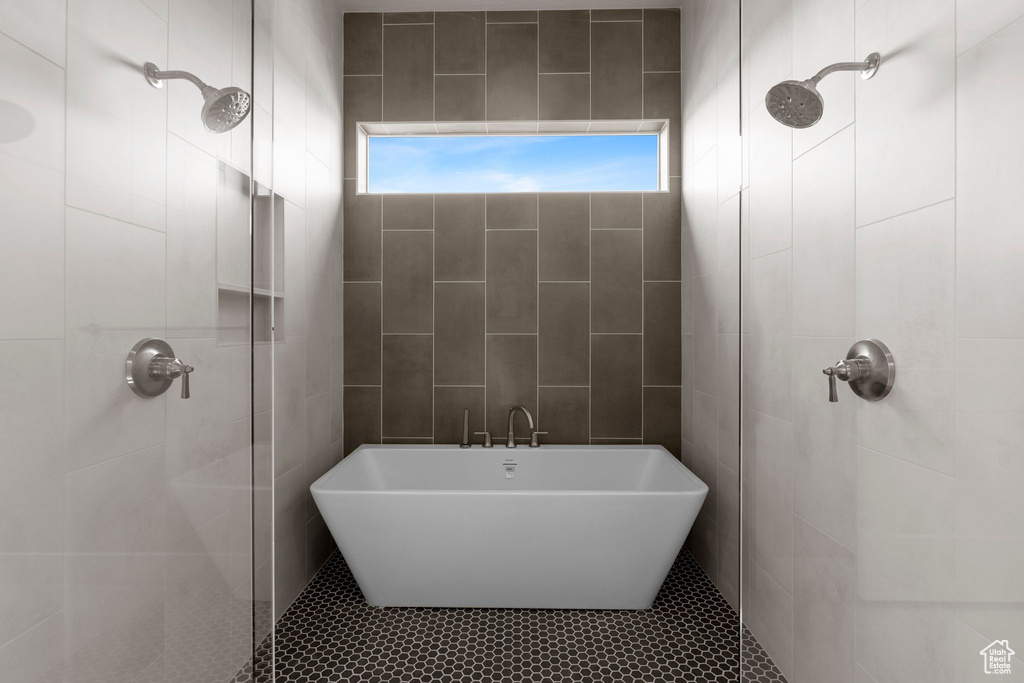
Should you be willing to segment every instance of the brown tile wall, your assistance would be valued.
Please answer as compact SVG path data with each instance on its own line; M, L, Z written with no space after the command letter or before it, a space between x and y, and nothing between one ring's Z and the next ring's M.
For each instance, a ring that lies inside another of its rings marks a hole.
M661 443L678 456L681 442L681 300L679 138L680 122L679 10L357 13L345 15L345 226L345 453L364 443L456 443L461 436L462 410L469 407L473 431L489 429L497 442L505 437L508 403L522 403L532 411L548 443ZM638 118L669 118L672 134L669 193L383 196L355 194L355 125L357 121L449 121Z

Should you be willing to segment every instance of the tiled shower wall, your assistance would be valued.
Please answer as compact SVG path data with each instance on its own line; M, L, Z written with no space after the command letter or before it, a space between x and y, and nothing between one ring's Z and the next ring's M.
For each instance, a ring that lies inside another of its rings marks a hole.
M343 431L341 346L342 260L341 10L335 0L256 0L254 164L258 181L264 173L274 192L284 198L283 215L273 229L283 234L283 281L273 284L285 294L276 320L276 343L255 345L256 467L263 466L273 433L273 526L275 617L283 613L331 553L334 544L309 492L309 486L342 458ZM269 552L269 510L262 506L270 475L269 468L257 471L256 587L267 585ZM273 387L272 412L269 387Z
M709 494L695 522L687 545L735 610L740 606L739 558L740 386L740 186L741 172L739 26L740 0L694 0L683 5L683 251L684 291L691 292L684 308L683 363L683 462L709 486Z
M256 129L255 179L284 196L288 217L287 341L279 345L277 406L291 429L278 445L277 511L278 605L288 604L323 558L330 542L304 490L310 477L341 455L340 365L336 392L328 385L331 341L340 339L340 236L336 233L340 188L340 99L332 63L341 18L328 2L257 1L255 108L247 121L230 134L212 135L202 129L200 93L188 82L175 81L156 91L142 79L141 63L190 70L215 86L251 87L251 2L247 0L5 0L0 3L0 234L0 378L0 677L5 681L228 680L251 653L253 561L261 565L255 599L268 605L270 484L256 496L258 528L253 546L250 456L252 375L245 323L222 319L218 306L218 267L228 263L248 274L250 258L245 237L239 250L218 249L218 229L227 225L248 234L248 203L242 190L240 216L221 211L222 164L248 171L251 123ZM178 398L178 383L158 399L135 397L124 384L124 357L135 342L146 336L166 338L180 358L195 366L189 401ZM257 348L257 409L269 407L269 344ZM326 268L327 243L333 246L336 269ZM268 431L256 463L267 463Z
M506 434L509 403L529 407L549 443L661 443L678 455L681 447L681 319L679 110L679 10L361 13L345 14L345 169L345 289L344 302L345 452L363 443L458 443L464 407L471 410L473 431L488 429L498 441ZM354 129L357 121L433 121L638 119L645 117L671 120L670 192L640 194L356 195ZM529 438L524 423L518 422L519 436Z
M743 253L744 482L743 613L747 625L792 683L876 683L985 680L980 651L997 638L1024 643L1024 570L1021 370L1024 359L1024 266L1019 218L1024 144L1015 131L1024 101L1024 3L975 0L774 0L743 3L744 108ZM723 109L712 94L712 72L693 62L687 70L694 143L692 198L695 208L693 234L732 235L735 206L722 214L735 184L735 169L722 166ZM831 62L860 60L873 50L882 53L882 66L872 81L838 73L821 82L825 117L809 130L790 130L771 119L762 103L767 90L780 80L806 78ZM829 403L822 368L837 362L857 338L878 337L892 349L897 365L896 385L886 400L870 404L840 385L838 403ZM716 2L693 2L690 11L718 26ZM725 570L722 517L717 524L721 570Z

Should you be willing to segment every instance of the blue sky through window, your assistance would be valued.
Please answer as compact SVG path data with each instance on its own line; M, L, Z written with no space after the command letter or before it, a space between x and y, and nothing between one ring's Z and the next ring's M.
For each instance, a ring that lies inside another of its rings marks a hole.
M372 193L416 193L654 191L658 189L658 135L558 135L540 136L520 135L401 137L371 137L369 141L368 172L368 191Z

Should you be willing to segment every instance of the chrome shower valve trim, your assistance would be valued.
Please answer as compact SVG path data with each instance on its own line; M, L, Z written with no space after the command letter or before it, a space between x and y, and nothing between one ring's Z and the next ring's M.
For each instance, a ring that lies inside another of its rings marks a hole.
M826 367L821 371L828 377L829 387L829 402L838 402L837 380L848 382L851 389L856 395L869 401L877 401L886 397L892 390L895 379L895 362L891 353L884 343L876 339L865 339L857 342L849 349L846 359L838 361L834 366Z
M187 364L176 357L171 347L164 340L145 338L135 344L127 356L126 365L126 380L133 393L144 398L154 398L166 392L176 378L181 378L181 399L190 399L190 375L194 370L193 366Z

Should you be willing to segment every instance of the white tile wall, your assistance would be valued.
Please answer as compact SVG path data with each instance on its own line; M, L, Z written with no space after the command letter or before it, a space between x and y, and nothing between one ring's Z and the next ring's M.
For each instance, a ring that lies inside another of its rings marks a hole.
M861 226L950 198L954 195L955 171L955 29L953 0L872 0L858 10L856 18L856 55L878 52L882 55L882 64L876 77L866 81L855 77L857 134L856 152L857 225Z
M65 63L66 45L66 0L8 0L0 6L0 24L5 34L58 65L63 67Z
M794 183L793 192L793 334L801 336L851 336L854 331L854 321L848 313L855 294L854 183L854 128L849 126L797 159L793 164Z
M857 337L882 339L899 360L899 391L893 390L892 400L878 403L858 402L857 428L859 444L946 473L953 473L953 383L936 384L931 368L935 358L953 357L954 288L954 205L949 201L857 230L857 262L856 331Z
M1017 20L958 59L957 140L957 335L967 337L1024 337L1024 311L1019 304L1024 293L1024 273L1019 265L1024 255L1024 242L1020 238L1020 218L1024 203L1018 188L1024 176L1024 143L1019 136L1011 133L1024 106L1024 82L1018 78L1008 78L1024 60L1024 22ZM972 6L971 17L991 16L980 11L976 3L961 3ZM1024 4L1016 2L1020 10L1024 15Z
M5 64L0 76L0 88L4 93L4 102L0 106L4 116L0 120L0 151L57 170L63 170L64 90L62 69L6 35L0 35L0 63Z
M739 3L699 0L684 4L682 22L683 82L683 228L682 379L682 416L683 460L711 489L687 543L698 560L734 606L739 607L739 401L739 266L741 198L738 191L741 180L739 39L738 33Z
M1024 597L1021 593L1024 471L1017 464L1022 439L1024 331L1020 186L1024 179L1019 136L1012 133L1024 101L1018 65L1024 57L1024 5L1018 0L774 0L744 3L745 175L750 189L741 196L744 259L742 350L744 377L744 618L792 683L982 680L979 650L997 637L1024 640ZM873 80L835 73L821 84L827 111L817 127L793 132L772 121L763 108L764 92L783 78L807 78L831 62L860 59L874 50L882 53L883 65ZM841 386L838 404L829 404L822 369L842 357L856 337L879 337L893 349L897 363L896 389L881 403L862 402ZM711 68L704 37L693 41L684 65L687 127L697 153L721 143L698 124L708 106L702 84ZM718 474L715 579L723 586L728 495ZM717 35L726 19L695 0L688 11L695 35ZM688 162L683 178L691 221L700 216L700 170ZM698 340L708 319L695 316L693 335ZM702 432L697 411L689 433ZM719 299L717 320L730 319Z
M1024 3L1020 0L956 0L957 47L957 55L961 54L972 48L1024 15Z
M63 173L11 155L0 153L0 206L4 206L4 238L0 246L0 258L5 266L0 269L0 290L19 294L0 297L0 339L56 339L62 337L64 324L64 230Z
M68 116L68 203L74 206L146 227L163 230L165 217L166 137L166 89L153 90L141 76L137 65L147 61L160 62L167 59L167 24L135 0L71 0L68 11L68 52L67 83L69 106L81 114Z
M251 596L269 600L265 570L252 588L253 551L264 568L270 552L270 478L267 466L255 474L268 482L264 497L250 495L250 393L255 378L257 410L269 411L270 345L258 346L260 376L251 377L249 347L220 344L217 302L217 273L239 260L248 279L247 237L230 253L218 236L218 221L247 220L248 207L233 212L217 194L223 162L244 169L250 164L250 124L255 125L257 178L266 185L278 184L289 200L283 228L288 232L286 343L276 345L281 420L277 462L291 465L282 483L276 539L281 575L278 608L282 612L327 555L331 540L305 493L308 483L341 456L341 376L327 371L307 375L306 357L326 368L341 299L339 193L332 185L340 174L339 36L341 16L333 3L257 2L257 98L252 118L229 135L210 135L200 125L201 94L191 83L173 82L156 91L141 76L141 62L192 71L212 85L251 88L249 0L7 0L0 7L0 211L4 217L0 315L0 442L0 653L0 678L26 683L48 680L165 680L203 656L195 647L212 647L224 670L210 673L212 680L227 680L250 653ZM179 400L177 385L159 399L137 399L123 384L124 357L134 343L145 336L168 338L178 355L196 367L190 401ZM276 72L274 54L285 55L299 78ZM277 151L270 143L275 129L293 146ZM256 464L271 462L268 442L257 449ZM252 504L259 521L253 547ZM315 169L306 188L306 162ZM307 300L311 324L307 343Z
M825 2L818 0L793 0L793 70L792 79L808 79L829 64L846 61L861 61L865 56L854 53L854 5L852 0ZM852 123L854 119L854 99L855 79L834 75L819 82L818 89L826 103L821 120L813 127L793 131L793 156L799 156Z

